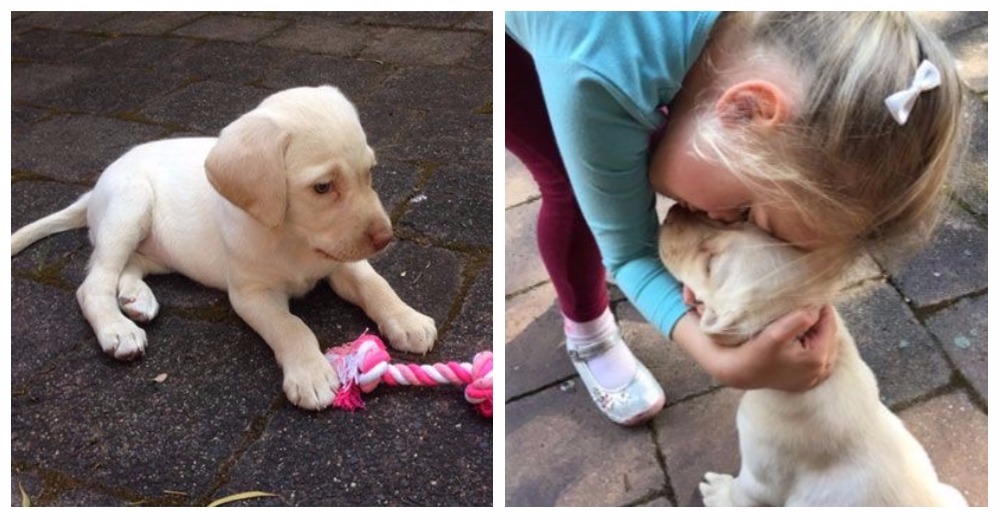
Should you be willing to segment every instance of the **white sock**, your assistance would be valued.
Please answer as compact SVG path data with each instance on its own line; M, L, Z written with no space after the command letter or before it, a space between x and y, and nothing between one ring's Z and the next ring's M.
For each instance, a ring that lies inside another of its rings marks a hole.
M603 340L615 342L608 350L586 361L587 366L601 385L607 388L617 388L631 381L637 372L637 360L617 332L617 326L609 309L605 309L604 313L595 320L581 323L572 321L564 316L564 328L569 346L576 344L597 342Z

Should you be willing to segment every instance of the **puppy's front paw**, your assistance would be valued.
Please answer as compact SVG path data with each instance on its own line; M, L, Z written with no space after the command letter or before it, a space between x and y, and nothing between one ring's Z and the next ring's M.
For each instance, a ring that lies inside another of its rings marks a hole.
M104 352L120 360L131 360L140 357L144 352L147 340L145 331L130 321L123 317L97 331L97 338Z
M297 363L291 366L284 367L284 376L283 389L290 402L299 407L312 410L320 410L328 407L332 404L336 390L340 387L339 379L331 366L321 354L317 358L311 358L307 361Z
M150 288L141 280L132 280L127 282L123 279L120 283L118 300L120 309L131 319L137 322L149 322L155 317L159 309L159 305Z
M704 505L710 507L724 507L733 506L731 499L731 488L734 482L734 478L730 475L707 472L704 477L705 482L699 483L699 489L702 495Z
M433 319L411 309L408 309L404 312L398 313L379 323L379 330L387 338L390 345L395 349L407 352L422 354L431 350L437 337L437 330Z

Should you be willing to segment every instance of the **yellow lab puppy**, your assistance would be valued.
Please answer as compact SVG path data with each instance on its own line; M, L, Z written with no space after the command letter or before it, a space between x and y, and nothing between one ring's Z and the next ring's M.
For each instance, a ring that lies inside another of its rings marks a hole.
M129 151L105 170L93 189L69 207L22 228L12 235L12 256L51 233L87 226L94 248L86 278L77 293L78 301L105 352L119 359L133 359L145 352L146 332L134 323L152 320L160 307L142 277L151 273L178 272L209 287L227 291L234 309L271 347L284 373L284 391L291 402L306 409L329 407L339 383L312 331L289 311L288 298L302 296L324 278L341 297L363 308L395 348L423 354L432 347L437 335L434 321L405 304L365 260L386 246L392 236L391 224L370 184L375 159L353 105L333 86L295 88L274 94L224 129L219 138L180 138L147 143Z
M838 314L835 319L839 350L830 378L808 392L793 393L771 390L746 391L737 413L742 466L736 477L708 472L700 488L706 506L918 506L967 505L959 491L940 482L924 449L906 429L902 422L881 403L874 375L858 354L855 343ZM832 299L837 288L828 282L825 287L816 283L800 250L776 240L748 224L719 225L675 206L669 213L660 231L660 256L667 267L683 284L702 310L701 328L723 341L739 344L775 319L805 305L822 305Z

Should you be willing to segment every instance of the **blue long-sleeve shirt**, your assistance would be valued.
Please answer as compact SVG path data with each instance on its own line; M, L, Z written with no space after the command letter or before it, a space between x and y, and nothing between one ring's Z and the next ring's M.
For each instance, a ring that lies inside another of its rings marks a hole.
M701 53L718 13L695 12L587 13L509 12L505 16L506 32L533 57L552 127L577 200L597 242L605 264L617 284L645 318L667 336L687 310L679 283L665 270L658 256L655 197L647 178L650 135L664 123L665 115L658 109L670 102L680 89L683 78Z

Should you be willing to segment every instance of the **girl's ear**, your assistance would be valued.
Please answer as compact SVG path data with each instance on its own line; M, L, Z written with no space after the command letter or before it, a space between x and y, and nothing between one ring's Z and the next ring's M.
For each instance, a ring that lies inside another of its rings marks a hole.
M726 90L716 103L716 112L724 122L734 124L756 123L771 126L785 122L788 118L790 110L788 97L779 87L772 83L760 80L750 80L733 85Z

